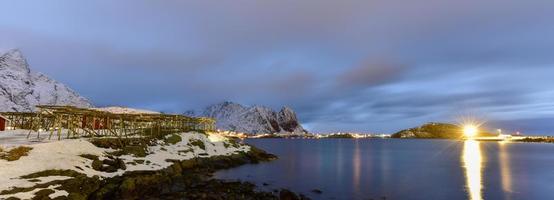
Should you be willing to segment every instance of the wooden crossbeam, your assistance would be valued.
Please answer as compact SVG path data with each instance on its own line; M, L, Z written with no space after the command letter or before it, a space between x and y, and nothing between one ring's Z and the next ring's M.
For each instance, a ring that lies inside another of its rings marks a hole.
M30 130L28 136L36 130L38 138L40 135L39 130L43 130L50 131L49 140L56 130L59 140L61 136L62 129L68 129L67 138L74 137L81 137L87 135L91 137L111 136L120 137L127 137L131 134L138 134L154 136L161 136L161 134L189 130L199 130L212 131L215 127L215 120L211 118L198 117L191 117L182 115L166 114L127 114L113 113L99 110L69 106L40 105L37 112L4 112L0 114L7 117L9 125L15 128L26 129Z

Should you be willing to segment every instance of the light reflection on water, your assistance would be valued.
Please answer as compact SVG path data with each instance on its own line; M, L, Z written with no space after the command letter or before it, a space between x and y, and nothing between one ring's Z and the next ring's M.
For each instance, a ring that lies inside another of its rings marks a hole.
M483 171L482 164L483 160L479 142L472 140L468 140L464 142L463 156L462 159L465 172L466 184L466 188L468 189L470 200L482 200L482 169Z
M507 144L504 142L500 142L499 145L499 156L500 170L500 174L502 189L502 190L509 195L507 195L503 196L506 200L510 200L512 199L510 194L508 193L513 193L512 184L512 173L510 161L510 154L507 149L509 144Z
M361 164L362 166L361 158L361 154L358 140L356 140L354 150L352 162L353 170L353 188L355 192L359 192L360 190L360 177L362 177L361 174Z
M416 200L439 199L459 200L504 199L552 199L554 173L554 144L537 144L467 141L437 140L427 140L363 139L359 140L341 139L301 140L269 139L254 139L247 142L280 156L278 160L257 165L248 165L221 171L216 174L217 178L248 181L257 183L262 190L270 191L274 189L287 188L304 194L314 199L380 199L384 196L388 199L412 199ZM312 189L321 189L322 194L313 194Z
M483 173L485 164L484 163L484 158L480 142L472 140L468 140L464 142L462 158L463 165L466 182L466 188L468 191L469 198L472 200L483 200ZM502 142L498 142L498 159L500 175L500 181L502 190L506 193L512 193L512 178L510 160L510 155L507 150L509 144ZM511 195L505 195L504 199L511 199Z

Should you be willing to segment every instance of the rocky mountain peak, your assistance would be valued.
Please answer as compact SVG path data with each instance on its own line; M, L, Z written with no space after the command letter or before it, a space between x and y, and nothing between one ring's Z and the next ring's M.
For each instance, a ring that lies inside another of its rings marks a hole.
M21 51L17 49L12 49L5 53L0 56L0 64L0 69L7 69L19 71L26 73L30 73L30 69L28 66L27 60L26 59L23 55Z
M295 118L296 120L296 114L292 108L285 106L279 111L279 115L281 115Z
M280 127L284 130L288 132L293 132L302 131L297 128L301 127L299 123L295 112L289 107L286 106L282 108L278 114L278 119Z
M302 127L298 121L295 113L290 107L284 107L278 112L268 107L257 105L248 107L237 103L227 101L210 106L205 109L200 116L211 117L216 119L216 125L218 129L241 132L253 134L274 133L281 133L286 132L298 134L307 132ZM197 113L195 112L187 112L190 113Z
M22 52L18 49L12 49L7 51L3 54L2 58L3 57L9 57L13 58L17 60L26 59L23 56Z
M35 110L35 106L40 104L53 105L70 105L80 107L91 107L92 105L87 99L79 95L66 86L40 73L31 70L27 61L20 50L14 49L0 55L0 111L14 111L25 112Z
M293 109L287 106L283 106L281 109L282 112L294 112Z

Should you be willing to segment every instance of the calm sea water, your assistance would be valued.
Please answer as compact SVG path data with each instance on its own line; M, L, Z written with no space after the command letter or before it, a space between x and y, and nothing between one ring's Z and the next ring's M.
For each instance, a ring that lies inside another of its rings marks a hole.
M485 142L469 141L430 140L374 139L250 139L245 142L259 147L279 156L278 160L257 165L247 165L218 172L215 177L224 179L249 181L258 184L264 191L279 188L287 188L315 199L381 199L385 197L389 199L446 199L450 200L463 199L523 199L554 199L554 144ZM322 190L322 194L313 194L312 189ZM263 182L270 185L263 187Z

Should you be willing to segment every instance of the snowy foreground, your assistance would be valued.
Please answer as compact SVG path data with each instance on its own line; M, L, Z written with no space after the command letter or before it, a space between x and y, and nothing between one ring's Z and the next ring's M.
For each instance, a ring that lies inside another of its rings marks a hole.
M1 147L4 152L21 145L32 148L28 154L14 161L0 160L0 191L9 190L15 188L31 188L36 185L58 180L72 179L70 176L49 176L29 179L21 178L22 176L47 170L72 170L79 173L85 174L89 177L96 176L103 178L118 176L130 171L140 171L159 170L169 167L173 163L167 160L187 160L196 157L208 157L222 155L230 155L251 150L249 146L234 144L228 139L216 133L205 134L194 132L181 133L167 136L169 138L175 135L180 136L180 140L169 143L159 139L154 146L148 146L146 157L138 157L131 154L119 156L127 165L126 170L120 169L112 173L102 171L98 171L92 168L92 160L83 157L80 155L93 155L103 159L116 150L97 147L86 139L45 140L32 142L23 142L27 140L22 131L9 131L0 133ZM33 197L34 193L45 188L38 188L31 191L5 195L0 195L0 199L15 197L22 199L29 199ZM58 189L59 185L51 185L47 188L56 191L48 197L68 196L68 192ZM204 145L199 145L200 141Z

